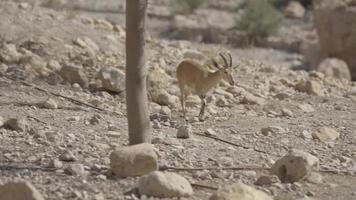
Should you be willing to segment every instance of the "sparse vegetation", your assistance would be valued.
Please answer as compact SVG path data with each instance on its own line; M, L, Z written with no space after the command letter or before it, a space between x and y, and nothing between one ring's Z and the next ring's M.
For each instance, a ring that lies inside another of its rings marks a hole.
M247 33L248 41L253 42L259 39L264 38L268 36L276 33L279 27L282 16L280 12L267 0L249 0L243 2L238 8L244 8L244 12L242 15L241 19L238 20L237 24L237 28Z
M177 1L173 1L172 6L172 10L173 8L174 13L191 13L195 11L198 8L204 3L204 0L175 0Z

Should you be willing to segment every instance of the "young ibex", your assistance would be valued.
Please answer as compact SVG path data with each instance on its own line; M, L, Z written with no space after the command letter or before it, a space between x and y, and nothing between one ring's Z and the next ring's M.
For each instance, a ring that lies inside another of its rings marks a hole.
M208 68L202 65L197 62L190 59L183 60L178 66L176 74L181 94L180 98L181 102L182 109L185 120L186 118L186 107L185 103L186 99L189 94L194 94L199 96L201 100L201 107L199 115L199 120L202 121L204 120L204 112L206 104L205 98L208 92L212 90L222 79L228 82L232 85L234 85L234 80L232 76L232 58L230 52L228 55L230 59L230 63L228 64L227 60L222 53L219 53L225 64L222 68L213 58L212 60L213 66L218 70L214 72L208 71Z

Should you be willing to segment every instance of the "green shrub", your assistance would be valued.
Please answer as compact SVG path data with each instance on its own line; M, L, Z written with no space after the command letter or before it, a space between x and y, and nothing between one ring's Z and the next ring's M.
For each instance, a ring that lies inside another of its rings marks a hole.
M241 17L237 23L237 28L246 33L250 42L253 42L262 38L264 38L276 33L278 30L282 17L281 13L271 4L269 0L245 0L240 6L240 8L244 8L244 11Z
M204 0L174 0L172 3L173 11L176 13L191 13L193 12L198 8L204 3Z

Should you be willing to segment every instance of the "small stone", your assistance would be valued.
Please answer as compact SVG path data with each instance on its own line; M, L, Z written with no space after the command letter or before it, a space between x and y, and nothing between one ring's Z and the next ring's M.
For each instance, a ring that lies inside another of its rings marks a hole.
M44 199L37 189L29 182L25 181L20 181L22 182L8 182L2 185L0 185L0 196L2 200L44 200Z
M7 72L8 68L8 66L6 64L2 63L0 63L0 74L5 74Z
M265 100L263 98L259 97L256 96L250 93L245 92L244 96L241 103L246 104L250 104L254 105L255 104L259 105L263 105L265 104Z
M48 167L50 168L61 169L63 167L63 163L58 159L53 159L49 162Z
M83 165L81 164L69 164L67 168L65 168L64 172L69 175L78 176L83 176L87 174L87 172L85 170Z
M39 108L52 109L57 109L58 107L57 103L54 99L50 98L46 99L45 101L37 103L37 105Z
M284 108L281 110L282 115L288 117L293 117L294 115L292 111L288 109Z
M218 96L216 100L216 105L220 107L227 107L229 104L225 97L226 96Z
M210 128L209 128L205 130L204 134L208 135L209 136L217 136L217 135L216 131Z
M98 73L98 79L101 80L103 89L113 92L121 92L125 90L125 73L118 69L114 67L103 67Z
M167 106L161 106L160 113L161 114L168 117L169 118L171 118L171 113L172 115L171 109Z
M315 110L312 105L305 103L306 104L302 104L298 105L298 109L299 107L303 112L308 113L316 111Z
M114 131L109 131L105 134L109 137L114 138L120 138L121 136L120 132Z
M184 197L188 197L193 194L193 190L188 180L181 176L175 173L171 172L164 172L156 171L144 176L139 179L138 189L140 194L150 196L162 198Z
M167 91L163 89L159 89L158 91L153 92L152 97L153 101L157 103L162 106L171 106L175 105L177 101L175 97L167 92Z
M274 175L263 175L259 177L255 183L255 184L260 186L269 185L280 182L278 177Z
M231 185L230 185L220 189L217 192L213 193L209 200L272 200L274 199L264 192L256 189L243 183L236 183Z
M66 119L69 121L76 122L80 121L81 117L79 116L71 116Z
M76 158L72 152L68 150L67 150L59 156L59 160L67 162L71 162L76 160Z
M314 80L308 80L306 81L302 81L298 83L295 87L297 91L304 92L311 95L322 96L326 95L323 93L325 92L321 85L318 81Z
M271 168L271 174L277 175L282 182L288 182L292 183L297 181L303 178L309 174L312 170L320 168L319 167L319 159L316 157L306 152L304 152L300 150L291 150L289 153L280 159L276 161L276 162Z
M79 65L75 65L70 63L66 63L61 69L59 73L62 77L65 80L72 84L77 83L81 85L82 87L86 87L89 85L89 81L85 73L84 72L83 67Z
M60 71L62 67L58 61L54 60L50 60L49 62L48 60L47 67L48 68L54 71Z
M312 139L312 135L310 131L304 130L303 130L301 134L301 137L304 139Z
M327 127L322 127L317 131L312 133L312 137L321 141L322 142L334 141L335 140L338 138L339 138L340 134L335 130L331 128Z
M6 43L1 46L0 47L0 61L1 61L7 64L10 64L18 62L21 56L21 55L17 50L16 46L13 44L6 44Z
M6 120L4 124L4 127L8 128L12 130L21 132L25 131L28 127L28 123L26 119L24 118L11 118L7 120Z
M48 141L50 142L54 142L58 141L59 137L59 136L58 132L54 131L47 131L46 133L45 131L45 136Z
M267 136L271 134L281 134L285 132L285 131L282 127L276 126L270 126L268 127L262 128L261 131L262 135Z
M89 121L91 123L89 124L95 125L99 124L101 119L103 118L99 115L98 114L94 114Z
M319 173L315 172L311 172L307 177L306 180L311 183L318 184L323 183L323 176Z
M113 173L118 176L123 177L134 176L138 176L146 174L150 172L158 169L157 156L153 145L147 143L139 144L121 148L111 153L110 158L110 166Z
M180 138L185 139L190 137L192 130L191 126L187 125L182 125L184 126L180 126L177 132L177 138Z
M99 27L103 29L109 30L113 30L114 26L108 21L104 19L94 19L94 24Z
M152 128L155 129L161 129L162 127L162 126L158 120L154 120L152 123Z

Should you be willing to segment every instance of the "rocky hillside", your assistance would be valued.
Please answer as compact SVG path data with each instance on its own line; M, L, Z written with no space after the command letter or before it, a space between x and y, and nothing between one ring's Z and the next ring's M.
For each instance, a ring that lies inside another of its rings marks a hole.
M343 17L353 15L353 4L342 0L340 4L324 1L314 1L314 9L296 2L285 5L280 9L284 16L278 33L257 41L254 47L244 41L246 35L243 31L234 29L236 12L231 10L240 0L208 1L189 14L182 14L172 8L171 1L152 1L149 6L147 52L149 106L153 137L152 145L127 146L127 127L125 103L125 50L124 1L41 1L33 0L28 1L0 1L0 199L96 199L157 199L161 197L168 199L244 199L243 194L250 195L256 200L355 199L356 171L356 83L351 81L354 73L351 51L354 40L351 28ZM188 111L188 122L181 118L179 97L180 93L175 76L176 67L182 59L189 58L206 65L220 51L232 53L235 85L231 86L223 81L207 98L206 119L202 122L197 118L201 102L197 96L189 96L187 101ZM335 20L326 20L329 13L340 18L339 27L326 32L326 27L334 27ZM222 24L216 19L224 19Z

